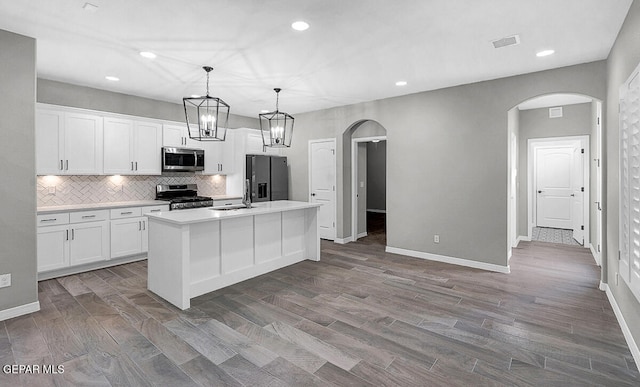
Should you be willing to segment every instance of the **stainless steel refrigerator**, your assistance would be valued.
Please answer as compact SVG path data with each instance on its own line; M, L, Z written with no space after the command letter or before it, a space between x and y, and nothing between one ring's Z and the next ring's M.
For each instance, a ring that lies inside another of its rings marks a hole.
M288 200L288 179L287 158L282 156L252 155L246 155L246 177L249 181L250 193L252 202L259 202L281 200Z

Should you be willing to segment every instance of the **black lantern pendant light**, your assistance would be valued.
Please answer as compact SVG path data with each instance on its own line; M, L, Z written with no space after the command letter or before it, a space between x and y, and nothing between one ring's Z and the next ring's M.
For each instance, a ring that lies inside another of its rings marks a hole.
M280 88L274 88L277 97L276 102L276 111L259 114L260 125L263 141L263 145L267 147L290 147L294 123L294 118L287 113L281 112L278 109L279 96Z
M187 97L183 98L184 110L190 138L199 141L225 141L230 106L221 99L209 96L209 74L214 68L205 65L203 68L207 74L207 83L206 96L202 97ZM194 120L193 114L196 115L197 120ZM191 120L189 110L191 110Z

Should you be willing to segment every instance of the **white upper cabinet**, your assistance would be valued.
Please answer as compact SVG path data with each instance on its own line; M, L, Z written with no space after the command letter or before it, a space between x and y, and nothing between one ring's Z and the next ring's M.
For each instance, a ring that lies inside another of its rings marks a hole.
M38 175L56 175L64 173L64 113L52 110L38 109L36 113L36 169Z
M193 140L189 137L189 133L186 124L179 124L164 124L162 129L163 133L163 139L162 146L166 147L189 148L204 149L201 142Z
M133 121L129 120L106 117L104 120L104 173L124 175L135 173L133 161Z
M37 175L95 175L102 174L103 144L103 120L101 116L38 107L36 117L36 149Z
M260 154L279 155L280 153L279 148L265 147L263 146L263 142L262 135L259 130L253 129L245 130L246 136L246 143L245 154Z
M105 117L104 122L104 174L110 174L131 175L135 174L150 175L161 175L161 156L160 151L162 144L162 125L158 123L131 120L109 117Z
M235 169L234 155L235 151L234 147L235 141L234 130L227 130L225 141L215 141L201 142L205 151L205 169L202 174L208 175L223 174L225 175L234 173Z

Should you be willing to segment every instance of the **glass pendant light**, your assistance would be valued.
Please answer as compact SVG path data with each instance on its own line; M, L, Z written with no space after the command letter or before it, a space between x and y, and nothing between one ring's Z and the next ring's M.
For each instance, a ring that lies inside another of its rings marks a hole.
M206 96L200 97L187 97L183 98L184 111L190 138L199 141L225 141L230 107L222 99L209 96L209 74L213 69L212 67L204 66L207 75L206 88Z
M284 147L290 147L294 123L294 118L287 113L278 111L279 96L280 88L274 88L276 95L276 111L259 114L260 127L263 140L263 145L266 147L273 147L277 148Z

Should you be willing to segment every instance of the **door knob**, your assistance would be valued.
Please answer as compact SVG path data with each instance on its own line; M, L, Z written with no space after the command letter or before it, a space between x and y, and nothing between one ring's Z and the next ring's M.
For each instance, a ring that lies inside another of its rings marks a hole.
M312 193L311 196L316 196L316 194L314 193Z
M572 194L569 196L574 197L575 197L575 194Z
M544 192L541 190L536 191L539 193L540 193Z

